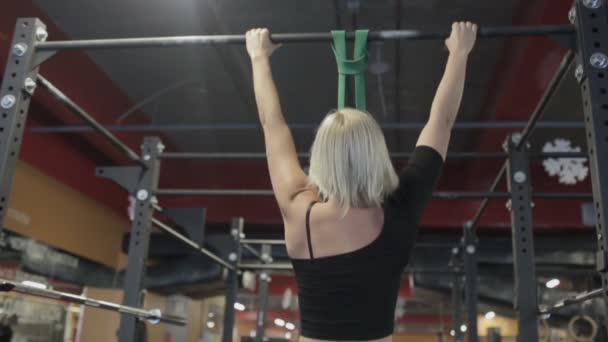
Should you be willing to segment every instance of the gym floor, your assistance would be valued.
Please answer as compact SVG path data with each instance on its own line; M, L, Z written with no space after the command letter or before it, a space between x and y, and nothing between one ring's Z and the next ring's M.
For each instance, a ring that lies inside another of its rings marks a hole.
M164 47L60 52L42 65L39 72L137 154L146 136L160 137L166 152L206 153L206 158L163 160L158 184L161 189L270 190L270 181L263 156L264 148L254 102L250 67L243 45ZM56 290L121 303L130 241L132 200L122 188L94 173L97 167L134 165L121 152L42 88L37 90L31 101L5 219L0 278L18 282L27 280L52 286ZM327 32L334 29L442 31L454 20L472 20L481 26L566 25L572 0L437 1L361 0L266 1L164 0L132 1L77 1L23 0L6 3L0 12L0 66L10 61L11 42L18 17L39 18L47 27L49 41L117 38L241 34L251 27L266 27L277 33ZM509 135L522 130L567 53L565 40L539 36L481 39L471 57L463 102L449 152L504 153L503 144ZM482 200L434 198L425 213L418 242L403 280L396 315L396 341L451 341L454 334L452 291L454 275L450 266L452 247L460 244L464 223L474 216ZM225 275L221 267L205 256L192 253L156 228L152 233L145 281L145 308L158 308L177 316L188 317L187 327L147 324L147 341L220 341L223 326ZM426 118L448 54L442 40L370 42L367 81L368 109L383 126L390 153L411 153L421 124ZM596 217L591 199L574 197L561 199L534 199L533 216L539 304L551 304L569 296L601 286L595 269L597 242L594 232ZM336 65L329 42L284 45L273 59L274 73L288 122L292 127L298 151L308 153L316 125L336 103ZM282 219L273 196L216 196L195 195L157 197L162 208L205 208L205 212L165 213L178 228L193 240L200 233L200 245L227 261L231 250L230 228L234 217L242 217L247 239L283 239ZM479 274L478 333L484 338L498 330L505 342L517 337L510 211L506 207L506 198L492 199L478 225L477 265ZM13 325L15 341L116 341L120 316L112 312L9 292L0 297L0 326ZM551 98L530 141L531 153L587 151L581 94L573 63ZM290 270L272 270L268 293L265 336L295 341L299 335L295 280ZM589 164L569 159L533 159L529 167L533 193L591 193L591 180L584 170ZM487 192L505 158L448 158L437 192ZM235 340L255 332L260 290L247 275L241 278L236 305ZM584 314L599 322L605 309L598 299L563 310L549 318L553 341L570 338L567 332L570 318ZM285 247L273 245L272 254L275 263L287 263ZM182 227L201 219L199 233ZM244 249L243 261L255 260L255 255ZM13 312L22 318L16 323L8 323ZM395 167L401 167L406 160L395 159ZM505 181L496 191L507 192Z

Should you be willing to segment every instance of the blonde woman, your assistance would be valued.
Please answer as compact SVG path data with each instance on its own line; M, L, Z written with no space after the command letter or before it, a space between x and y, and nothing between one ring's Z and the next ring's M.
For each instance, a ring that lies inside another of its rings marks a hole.
M463 92L468 56L476 41L477 26L469 22L453 23L451 36L445 41L450 53L444 75L437 90L428 121L421 133L408 165L397 175L392 165L382 131L370 114L348 108L329 113L320 124L311 151L309 175L305 174L299 162L291 133L284 119L271 71L270 56L277 47L270 41L267 29L252 29L246 34L247 50L252 62L255 97L264 134L268 164L273 190L283 217L287 249L292 262L297 282L301 317L301 341L392 341L394 315L401 275L416 239L419 222L437 181L446 155L452 127L457 115Z

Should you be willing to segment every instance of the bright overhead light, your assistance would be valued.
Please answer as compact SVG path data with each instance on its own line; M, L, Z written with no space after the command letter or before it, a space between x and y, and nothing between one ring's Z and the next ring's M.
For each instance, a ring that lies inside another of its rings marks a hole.
M455 336L455 330L452 329L450 332L451 337L452 336Z
M285 334L285 338L287 339L291 339L292 335L290 332L286 332Z
M295 328L295 324L291 323L292 322L287 322L285 325L285 327L289 330L294 330Z
M495 318L496 316L495 312L494 311L490 311L485 314L485 318L488 320L491 320Z
M467 326L463 324L463 325L460 326L461 333L462 331L463 333L467 331Z
M206 326L207 324L207 327L211 329L215 327L215 322L211 321L207 321Z
M277 318L274 321L275 325L282 327L285 326L286 322L283 319Z
M555 278L546 282L546 287L551 289L555 288L560 285L560 280L556 278Z
M241 304L242 303L235 302L234 304L234 308L239 311L244 311L245 309L245 305Z
M45 284L33 281L27 280L23 281L22 280L22 284L27 286L32 287L39 289L47 289L47 287Z

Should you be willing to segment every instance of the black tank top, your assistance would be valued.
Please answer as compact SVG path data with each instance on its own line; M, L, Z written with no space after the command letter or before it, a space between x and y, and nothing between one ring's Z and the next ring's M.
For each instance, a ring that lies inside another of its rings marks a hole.
M326 340L368 340L386 337L393 333L395 308L397 300L402 272L407 264L417 234L418 226L424 209L431 197L432 191L439 177L443 162L439 153L427 146L419 146L415 150L407 165L399 175L399 187L386 200L383 206L384 214L384 224L381 232L377 238L365 247L348 253L314 259L314 248L311 244L310 234L314 234L314 227L310 227L309 216L314 202L310 206L306 216L307 235L310 259L291 259L297 281L300 313L301 317L301 335L305 337Z

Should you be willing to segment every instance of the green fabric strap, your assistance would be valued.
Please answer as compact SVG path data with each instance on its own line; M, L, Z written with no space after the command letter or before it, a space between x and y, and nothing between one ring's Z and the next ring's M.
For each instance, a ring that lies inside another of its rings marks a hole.
M365 73L367 66L368 59L367 48L367 41L369 30L357 30L355 34L355 43L353 57L352 61L347 59L346 46L346 35L345 31L332 31L333 41L333 49L338 69L338 109L344 108L346 100L346 76L350 75L354 76L355 86L355 97L356 109L366 111L365 86Z

